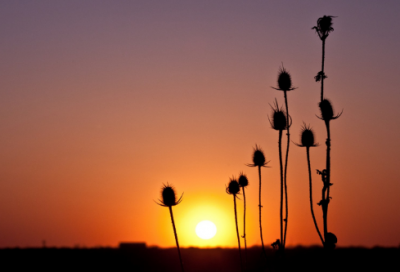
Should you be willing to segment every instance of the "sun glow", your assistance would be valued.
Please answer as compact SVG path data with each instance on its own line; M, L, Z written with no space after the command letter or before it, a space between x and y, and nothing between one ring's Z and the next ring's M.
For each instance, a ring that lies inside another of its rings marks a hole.
M205 220L198 223L195 230L198 237L205 240L210 239L214 237L217 231L216 225L212 222L207 220Z

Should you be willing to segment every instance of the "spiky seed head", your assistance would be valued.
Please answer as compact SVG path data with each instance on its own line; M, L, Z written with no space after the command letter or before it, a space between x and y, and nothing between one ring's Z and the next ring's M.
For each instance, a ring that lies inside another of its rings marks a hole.
M279 72L278 79L278 84L279 90L286 91L292 90L292 85L291 78L290 74L286 71L284 67L282 67Z
M302 128L301 137L301 146L304 147L313 147L317 145L315 142L314 134L313 131L309 125L308 127L305 123Z
M326 99L323 99L319 104L319 105L321 112L322 119L326 121L332 120L334 117L333 108L330 101Z
M280 109L278 105L276 98L275 101L274 106L271 106L272 110L272 121L270 120L271 127L276 130L280 131L288 129L287 128L287 123L286 114L281 107Z
M332 20L333 16L328 16L324 15L324 16L318 19L317 24L319 30L323 33L328 33L334 30L332 27Z
M246 174L245 176L242 172L239 177L238 182L240 187L244 187L248 186L248 180L246 176Z
M174 188L168 184L163 186L161 190L161 199L158 204L162 206L169 207L175 206L175 205L179 204L182 200L182 195L177 201L177 198L176 193Z
M265 165L266 160L262 150L256 145L255 150L254 148L253 158L253 162L254 166L256 166L260 167Z
M332 22L332 18L337 17L335 16L328 16L324 15L324 16L319 18L317 22L317 26L313 27L317 32L319 36L321 39L322 40L326 39L326 38L329 34L331 32L335 29L332 28L333 23Z
M237 180L233 178L231 178L229 183L226 189L226 192L229 194L235 195L239 193L240 189L239 184Z

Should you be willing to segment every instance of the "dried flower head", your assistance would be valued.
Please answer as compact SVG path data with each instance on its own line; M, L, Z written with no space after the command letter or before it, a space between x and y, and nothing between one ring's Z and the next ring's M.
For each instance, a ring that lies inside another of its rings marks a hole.
M278 80L278 88L271 87L277 90L286 91L290 91L295 89L292 85L291 77L288 71L282 66L279 71Z
M321 119L327 122L328 122L331 120L333 120L339 118L342 113L342 112L339 114L335 116L331 102L327 99L323 99L319 104L319 105L321 112L321 117L318 117Z
M329 33L333 31L334 30L332 27L332 18L334 18L337 16L328 16L324 15L324 16L319 18L317 22L317 26L315 26L311 29L315 29L319 36L321 40L325 40L328 37Z
M287 123L286 114L283 110L283 109L279 107L276 98L275 101L274 106L272 106L270 105L272 109L272 122L269 118L269 121L271 125L272 128L279 131L286 130L287 128Z
M248 180L246 176L246 175L243 174L243 172L241 173L240 174L238 181L240 187L244 187L248 186L249 182L248 184Z
M167 207L171 207L179 204L182 200L183 194L181 196L177 201L177 198L176 193L174 188L168 184L167 185L163 185L161 192L161 201L160 199L158 204L161 206Z
M266 162L266 160L262 150L256 145L255 149L254 147L253 160L253 164L247 164L247 166L254 167L266 167L266 164L268 164L268 162Z
M328 232L325 238L325 246L329 249L334 249L336 246L337 240L338 242L336 235L330 232Z
M240 189L239 184L237 180L233 178L231 178L229 183L227 187L226 188L226 192L229 194L231 194L235 196L239 193Z
M315 143L314 133L310 126L307 126L304 122L303 124L301 134L301 144L295 144L301 147L314 147L318 145L319 144Z

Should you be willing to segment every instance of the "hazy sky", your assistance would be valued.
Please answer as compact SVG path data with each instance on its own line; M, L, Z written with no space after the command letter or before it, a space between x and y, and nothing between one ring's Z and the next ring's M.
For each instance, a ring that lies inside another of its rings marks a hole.
M323 122L317 118L320 85L313 80L321 65L321 42L312 27L322 15L335 15L332 34L327 38L325 70L328 77L325 82L325 94L332 102L336 112L343 111L343 115L332 123L332 198L329 210L329 230L337 234L339 246L364 245L398 246L400 242L400 183L399 176L400 91L400 43L400 1L230 1L0 1L0 247L40 246L45 239L48 246L115 246L122 241L145 242L149 245L171 246L175 244L168 210L153 203L160 198L161 185L168 182L184 195L182 203L173 208L181 246L236 246L232 197L224 192L230 178L243 171L251 181L246 194L248 202L248 245L260 244L258 225L258 171L245 165L251 163L253 148L257 143L263 150L271 168L263 168L263 218L264 240L267 245L279 238L279 183L278 132L272 129L268 121L274 99L283 105L283 93L275 90L278 71L282 64L290 73L297 89L288 94L289 108L293 122L291 133L293 142L298 142L302 122L310 123L321 146L311 149L315 204L320 200L322 182L314 169L324 169L326 133ZM319 244L319 239L313 225L309 207L306 150L291 143L288 171L289 217L287 240L289 246ZM215 238L204 242L195 235L194 228L201 219L216 222L218 232ZM322 227L322 214L319 206L314 205L317 221Z

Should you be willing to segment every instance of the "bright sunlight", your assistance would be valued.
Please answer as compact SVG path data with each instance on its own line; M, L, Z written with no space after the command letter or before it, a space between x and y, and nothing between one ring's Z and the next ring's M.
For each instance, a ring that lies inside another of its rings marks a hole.
M195 230L198 237L205 240L210 239L214 237L217 231L216 225L212 222L207 220L205 220L198 223Z

